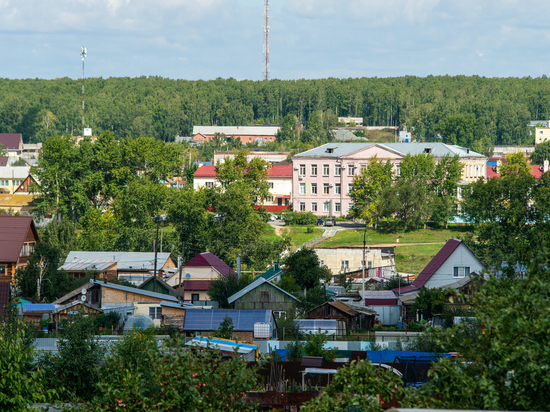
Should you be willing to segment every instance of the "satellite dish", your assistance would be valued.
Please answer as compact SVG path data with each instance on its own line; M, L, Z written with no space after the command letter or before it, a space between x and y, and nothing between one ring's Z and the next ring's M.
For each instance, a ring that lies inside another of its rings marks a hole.
M87 291L84 287L81 291L81 294L84 295L88 292Z
M188 278L190 278L192 276L188 273L186 273L185 277Z
M81 295L80 301L81 300L82 302L86 302L87 299L85 295Z

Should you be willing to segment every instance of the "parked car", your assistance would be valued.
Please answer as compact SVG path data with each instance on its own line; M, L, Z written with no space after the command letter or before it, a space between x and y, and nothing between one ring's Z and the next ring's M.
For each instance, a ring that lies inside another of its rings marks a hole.
M316 224L319 225L323 225L324 223L325 222L321 219L318 219Z
M327 218L324 223L325 226L336 226L336 222L334 218Z

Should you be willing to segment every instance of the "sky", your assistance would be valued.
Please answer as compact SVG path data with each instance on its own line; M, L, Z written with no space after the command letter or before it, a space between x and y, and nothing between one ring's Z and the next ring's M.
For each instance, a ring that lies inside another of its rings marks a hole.
M549 72L550 58L550 2L546 0L271 0L269 18L270 79L298 79L447 75L477 75L489 77L539 77ZM190 80L226 78L261 80L263 65L263 0L0 0L0 78L78 78L82 77L81 46L86 46L88 53L85 62L85 77L128 77L151 76Z

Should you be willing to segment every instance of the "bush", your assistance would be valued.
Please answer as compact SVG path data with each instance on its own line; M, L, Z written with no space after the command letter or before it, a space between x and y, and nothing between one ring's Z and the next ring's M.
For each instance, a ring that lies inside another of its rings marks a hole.
M286 225L305 225L303 226L311 225L315 225L317 221L317 217L311 212L284 211L281 215L283 220L284 220Z

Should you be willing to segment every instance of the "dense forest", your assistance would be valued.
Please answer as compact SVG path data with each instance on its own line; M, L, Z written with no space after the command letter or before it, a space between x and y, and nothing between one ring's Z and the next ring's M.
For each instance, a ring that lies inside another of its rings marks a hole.
M478 148L502 144L530 144L532 139L527 125L530 120L547 119L550 114L550 83L547 78L494 78L458 76L429 76L425 78L409 76L397 78L376 78L303 80L238 81L230 78L207 81L172 80L159 77L119 78L90 78L85 80L86 126L92 127L95 135L108 130L114 133L115 138L150 136L170 142L180 132L189 135L194 125L229 125L280 124L286 115L293 114L300 124L306 124L311 116L322 112L325 119L336 115L363 117L366 125L395 125L413 130L417 138L429 141L441 138L452 143L470 146L477 142ZM30 79L22 80L0 79L0 132L22 132L25 142L41 141L52 135L67 134L80 135L82 125L81 80L62 78L53 80Z

